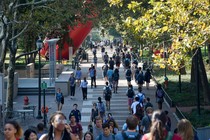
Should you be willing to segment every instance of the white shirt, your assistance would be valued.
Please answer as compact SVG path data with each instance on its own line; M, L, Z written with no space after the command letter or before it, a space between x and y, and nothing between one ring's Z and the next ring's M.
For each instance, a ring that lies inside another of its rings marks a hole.
M138 103L140 102L136 101L132 103L131 108L133 112L134 115L136 112L136 108L137 104L140 104Z
M81 88L87 88L88 82L87 80L86 82L83 80L80 85Z

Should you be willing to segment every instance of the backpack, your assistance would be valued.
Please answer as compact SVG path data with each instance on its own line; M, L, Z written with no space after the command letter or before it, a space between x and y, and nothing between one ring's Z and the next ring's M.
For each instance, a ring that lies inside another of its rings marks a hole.
M143 84L144 82L144 78L142 73L139 73L137 77L137 83L139 84Z
M132 134L127 135L125 132L122 132L123 139L126 140L139 140L140 138L140 134L137 133L136 135Z
M120 56L118 54L115 58L116 62L120 62Z
M98 104L98 108L99 112L105 112L105 108L103 102L99 103Z
M126 72L126 76L129 77L130 77L132 73L130 69L129 68Z
M139 99L139 103L143 103L144 99L144 94L142 92L142 95L138 95Z
M107 86L105 90L104 89L105 98L111 98L111 91L109 87Z
M90 70L90 77L94 77L95 75L95 71L92 67Z
M99 134L99 139L97 140L102 140L102 136L104 134L101 134L100 136ZM111 134L112 136L112 140L115 140L115 135Z
M128 91L127 95L129 98L133 98L133 97L135 94L133 90L134 89L128 89Z
M125 59L125 66L129 66L130 62L129 59Z
M112 75L114 81L118 81L119 79L119 74L117 73L113 73L113 77Z
M158 89L157 92L157 97L159 98L163 98L164 94L163 90L162 89Z
M136 111L135 115L139 117L141 119L143 117L144 113L144 109L140 104L140 103L136 105Z

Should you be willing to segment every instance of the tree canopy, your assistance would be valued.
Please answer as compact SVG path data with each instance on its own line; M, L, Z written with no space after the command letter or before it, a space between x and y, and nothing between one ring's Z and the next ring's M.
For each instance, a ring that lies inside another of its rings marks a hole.
M209 22L210 17L209 8L209 1L207 0L200 1L198 0L161 0L152 0L148 1L147 6L142 6L143 2L133 1L129 3L125 0L108 0L111 6L118 7L127 6L127 8L135 13L141 10L141 15L137 16L127 16L125 21L124 21L126 28L130 30L136 37L147 45L154 45L161 50L165 49L162 47L166 47L167 51L169 55L167 62L170 67L176 71L178 71L183 64L183 62L189 62L189 53L193 50L197 48L202 46L209 38L210 29ZM165 67L165 61L160 55L156 57L156 61L161 67ZM162 46L165 44L166 45L168 41L169 46Z

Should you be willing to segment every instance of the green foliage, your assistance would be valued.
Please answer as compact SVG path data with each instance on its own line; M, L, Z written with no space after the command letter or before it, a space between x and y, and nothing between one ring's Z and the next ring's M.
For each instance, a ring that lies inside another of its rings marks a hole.
M192 111L187 113L186 111L184 114L187 118L188 119L191 121L192 125L196 128L208 126L210 126L210 119L209 121L210 115L210 110L202 108L201 109L201 115L198 115L198 113L197 109L192 109Z
M187 57L191 51L199 46L205 42L209 37L210 31L209 20L210 16L209 5L209 0L198 1L200 0L193 0L183 1L177 0L157 1L151 0L147 2L145 7L145 2L139 3L132 1L128 4L126 0L109 0L110 4L111 5L116 8L117 4L125 13L126 9L121 8L123 6L128 5L128 9L133 12L138 13L136 12L142 13L138 16L128 13L123 15L127 15L126 19L122 25L127 26L123 29L129 30L133 34L136 39L145 44L156 44L156 47L160 49L161 46L157 43L167 42L169 39L171 42L167 48L169 55L168 61L166 62L173 70L178 71L179 69L185 61L189 61L189 57ZM156 63L160 65L163 61L160 56L154 58L157 59Z

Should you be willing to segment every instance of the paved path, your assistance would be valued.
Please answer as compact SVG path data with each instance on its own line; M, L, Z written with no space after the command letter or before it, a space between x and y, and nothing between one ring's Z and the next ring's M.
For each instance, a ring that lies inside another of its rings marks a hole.
M101 53L98 49L97 54L98 59L99 57L99 62L97 66L97 88L90 89L90 78L88 78L89 85L88 88L88 100L83 102L82 97L82 93L81 89L77 87L76 90L76 94L74 99L71 99L70 96L65 97L65 103L63 107L62 112L68 117L69 113L72 109L74 103L76 103L80 106L78 107L82 114L82 121L81 121L83 128L83 130L84 134L87 130L87 127L90 121L90 114L93 102L97 102L97 97L102 96L103 88L105 83L103 79L102 78L102 72L101 68L103 64L102 61L101 57ZM125 121L127 116L129 115L127 107L127 97L125 91L126 93L127 87L127 83L124 76L124 71L122 65L120 68L120 72L119 89L118 94L113 94L113 98L111 100L111 110L108 112L111 112L118 123L121 131L122 126ZM151 81L149 90L146 90L145 86L144 84L143 91L148 98L149 96L154 106L154 109L157 109L157 107L154 94L155 94L155 85L154 81ZM24 130L25 130L29 127L36 127L36 125L43 120L39 120L32 117L26 117L26 120L19 120L20 123ZM51 108L49 111L48 116L52 113L56 111L56 106L54 96L50 95L49 94L46 98L46 105ZM88 51L89 57L89 63L85 62L80 64L81 69L82 67L83 76L87 76L87 73L92 61L92 53L89 49ZM171 117L172 123L172 130L176 127L176 123L177 123L175 116L173 114L172 109L171 111L165 103L163 105L163 109L169 111L169 116ZM22 109L24 96L18 96L13 100L18 103L14 106L14 109ZM38 105L38 96L29 96L30 104ZM137 94L137 86L133 80L132 83ZM106 49L107 50L109 55L111 56L113 52L110 51L112 50ZM33 83L25 83L26 85L31 84L33 85ZM35 115L37 115L37 110L36 108Z

